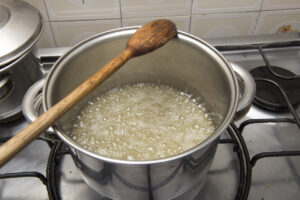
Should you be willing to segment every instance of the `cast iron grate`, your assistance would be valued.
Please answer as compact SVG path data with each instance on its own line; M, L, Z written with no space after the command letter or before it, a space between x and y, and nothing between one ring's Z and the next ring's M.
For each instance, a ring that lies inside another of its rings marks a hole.
M256 45L265 63L265 66L260 66L253 69L250 72L256 80L256 94L253 103L258 106L264 109L272 111L282 112L286 112L291 111L291 105L296 108L300 103L300 96L295 94L300 94L300 76L284 68L271 65L270 61L265 54L261 45ZM281 91L285 91L283 95ZM286 99L288 96L288 102Z
M266 109L276 111L287 111L292 114L292 118L286 118L254 119L250 119L245 121L240 124L238 129L234 124L233 126L236 132L241 135L246 126L261 123L292 123L297 125L300 130L300 123L299 116L295 109L299 105L300 99L297 91L300 89L299 81L300 83L300 76L286 71L282 74L276 72L282 72L282 69L275 68L271 65L264 52L261 45L257 45L258 50L262 56L266 66L264 66L265 70L269 71L268 74L273 76L273 78L269 79L271 77L261 78L255 78L256 84L264 83L260 85L269 89L272 88L273 92L278 94L281 102L277 105L273 102L268 102L265 98L266 102L254 101L254 104ZM252 170L255 166L258 160L265 158L295 156L300 156L300 150L296 151L290 151L286 150L286 151L261 152L254 155L252 157L247 164L250 165L251 170L250 170L249 174L252 175ZM247 193L249 193L251 185L246 186ZM281 81L286 81L283 85ZM273 85L269 87L265 85ZM259 97L256 96L256 101ZM291 89L286 87L293 87ZM288 91L289 95L286 95ZM251 175L250 178L251 181Z

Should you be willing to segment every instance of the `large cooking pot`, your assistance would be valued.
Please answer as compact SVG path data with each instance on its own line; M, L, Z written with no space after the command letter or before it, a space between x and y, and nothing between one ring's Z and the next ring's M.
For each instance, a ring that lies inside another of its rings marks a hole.
M34 46L38 39L42 30L42 20L38 10L27 3L20 0L0 0L0 122L6 122L14 119L18 117L22 114L22 99L29 87L36 81L42 77L38 64L36 56L34 54Z
M243 110L251 103L255 89L254 82L249 73L237 66L227 62L223 56L207 43L189 34L179 31L178 36L170 41L163 47L151 53L131 60L99 86L96 90L71 110L60 120L53 127L58 136L69 146L72 157L80 173L87 184L100 193L112 199L186 199L191 192L201 188L212 162L218 143L219 137L233 119L238 110ZM157 82L171 85L179 89L199 93L212 115L216 129L214 133L203 142L191 149L180 154L163 159L144 161L133 161L119 160L105 157L86 150L70 138L69 134L72 128L72 120L80 111L83 105L87 103L87 100L116 86L138 82ZM43 101L44 109L47 110L95 72L123 50L129 37L136 31L136 27L119 29L106 32L93 37L77 45L60 58L53 67L46 79L45 83L39 82L28 93L37 93L39 87L43 86ZM234 71L233 66L243 80L245 93L240 97L238 82ZM238 109L239 99L240 104Z

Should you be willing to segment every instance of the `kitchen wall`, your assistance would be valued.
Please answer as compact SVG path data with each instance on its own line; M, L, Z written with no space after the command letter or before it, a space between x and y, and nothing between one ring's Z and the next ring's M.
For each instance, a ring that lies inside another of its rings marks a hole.
M36 7L41 12L43 19L44 30L38 44L39 47L48 47L71 46L86 38L103 31L120 27L140 25L157 18L167 18L175 22L179 29L193 34L199 37L206 38L238 36L266 34L277 34L287 32L300 31L300 0L25 0L29 3Z

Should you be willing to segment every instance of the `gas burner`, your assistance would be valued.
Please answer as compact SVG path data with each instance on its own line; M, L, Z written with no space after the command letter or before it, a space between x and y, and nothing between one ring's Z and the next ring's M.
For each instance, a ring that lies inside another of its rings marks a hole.
M281 112L285 112L289 110L288 104L279 90L275 85L265 81L256 81L256 94L253 103L258 106L262 108L267 110ZM295 79L289 80L278 77L272 74L268 67L264 66L260 66L250 71L254 78L263 78L271 80L275 82L280 86L281 86L286 93L292 105L296 108L300 103L300 96L298 95L300 91L300 79ZM283 68L275 66L271 66L273 72L286 77L295 76L293 72Z

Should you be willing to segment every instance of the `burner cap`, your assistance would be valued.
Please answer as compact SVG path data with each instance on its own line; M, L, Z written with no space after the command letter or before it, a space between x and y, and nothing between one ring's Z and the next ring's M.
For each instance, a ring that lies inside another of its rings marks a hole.
M256 81L256 94L253 103L258 106L265 109L273 111L284 112L289 110L288 106L282 94L276 86L270 83L263 81ZM291 103L295 109L300 103L300 95L298 95L300 92L300 80L298 79L288 80L276 77L270 71L266 66L260 66L250 71L250 72L254 78L264 78L269 79L275 82L281 86L286 93ZM294 73L283 68L272 66L272 70L278 74L286 76L294 76Z

